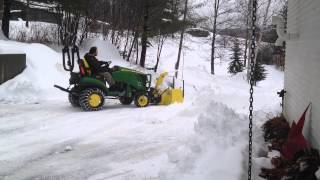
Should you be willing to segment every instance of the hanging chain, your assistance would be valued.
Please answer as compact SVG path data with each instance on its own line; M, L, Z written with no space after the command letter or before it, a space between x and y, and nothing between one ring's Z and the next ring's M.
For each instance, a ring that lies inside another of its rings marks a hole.
M256 53L255 55L256 45L256 26L257 16L256 18L257 10L257 0L252 0L252 14L251 26L252 30L251 35L251 47L250 66L250 98L249 117L249 152L248 171L248 180L251 180L252 178L252 143L253 129L252 131L253 125L253 97L254 89L253 91L254 83L254 77L255 63L255 59Z

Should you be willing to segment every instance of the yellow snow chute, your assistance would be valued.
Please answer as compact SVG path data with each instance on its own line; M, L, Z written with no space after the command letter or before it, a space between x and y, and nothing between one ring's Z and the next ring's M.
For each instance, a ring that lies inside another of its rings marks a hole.
M184 101L184 83L183 81L183 86L178 88L175 87L175 82L173 82L173 86L171 87L166 88L165 90L161 90L161 86L163 85L165 78L170 74L167 72L165 72L161 74L160 75L156 80L156 84L154 92L154 96L158 97L160 101L159 104L162 105L168 105L176 103L183 103Z

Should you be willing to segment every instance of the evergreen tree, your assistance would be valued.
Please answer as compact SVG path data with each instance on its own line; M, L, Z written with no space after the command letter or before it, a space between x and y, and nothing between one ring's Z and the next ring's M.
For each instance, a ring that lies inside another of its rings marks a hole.
M239 40L237 39L235 39L234 43L234 47L232 49L233 53L231 59L233 60L229 63L228 72L232 74L236 74L243 71L243 68L244 66L240 58L242 54L241 51L239 43Z
M260 81L265 80L267 75L266 70L262 64L262 63L258 61L255 65L254 76L254 84L255 84Z

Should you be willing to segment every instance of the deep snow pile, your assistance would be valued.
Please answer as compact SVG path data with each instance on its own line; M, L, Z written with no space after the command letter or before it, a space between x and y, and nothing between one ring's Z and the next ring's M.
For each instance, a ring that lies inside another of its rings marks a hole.
M247 130L246 119L242 116L236 113L231 109L224 105L213 101L206 102L204 99L200 102L205 102L205 105L199 103L195 105L197 110L200 107L204 108L198 119L198 121L195 125L195 136L193 136L187 144L169 152L169 159L174 165L172 171L164 170L162 175L164 180L177 180L181 179L188 180L201 179L205 180L214 179L223 179L228 180L239 179L243 174L245 161L243 156L246 145L246 141ZM196 113L195 110L191 111L190 113Z
M29 44L19 43L11 41L6 41L0 40L0 48L2 52L11 53L24 53L27 55L27 59L26 63L27 67L24 72L13 79L8 81L0 86L0 102L5 103L16 103L35 102L39 101L43 99L48 99L55 98L56 94L52 87L53 87L54 83L61 82L67 82L65 77L66 73L64 72L60 61L61 55L56 52L48 47L40 44Z
M194 135L189 138L187 143L168 152L168 158L170 165L162 169L160 176L160 180L192 180L196 179L203 180L217 179L226 180L238 180L247 178L248 148L248 119L246 115L237 112L224 104L206 98L211 95L213 91L206 91L205 92L197 98L195 102L184 113L188 115L199 113L194 126ZM256 179L262 179L258 176L261 167L271 168L271 159L267 158L255 158L262 154L267 154L261 129L261 125L270 117L277 115L278 111L268 112L260 109L254 113L253 138L253 172L252 176Z

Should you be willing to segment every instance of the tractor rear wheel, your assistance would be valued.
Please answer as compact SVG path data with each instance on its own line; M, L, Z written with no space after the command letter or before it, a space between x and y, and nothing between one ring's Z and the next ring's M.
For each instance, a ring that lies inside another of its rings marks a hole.
M70 103L73 107L80 107L79 98L79 96L77 96L71 93L70 94L69 92L68 99ZM71 92L75 92L76 91L74 87L73 89L72 87Z
M102 109L104 104L104 92L97 88L87 88L80 93L79 99L79 103L82 109L86 111L98 111Z
M125 105L129 105L133 102L134 98L132 97L120 97L119 99L121 104Z
M137 107L147 107L149 104L150 100L148 96L144 94L139 94L137 95L136 95L134 103Z

